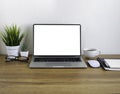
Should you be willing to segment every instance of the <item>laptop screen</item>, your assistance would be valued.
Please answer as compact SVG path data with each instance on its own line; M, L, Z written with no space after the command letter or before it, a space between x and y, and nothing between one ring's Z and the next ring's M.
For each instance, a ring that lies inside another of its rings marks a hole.
M80 24L35 24L33 25L34 37L34 55L44 56L48 55L46 56L57 56L55 55L62 56L67 56L65 55L71 56L78 55L76 56L80 55L80 51L81 47L80 38L81 34L80 36L80 31L81 29Z

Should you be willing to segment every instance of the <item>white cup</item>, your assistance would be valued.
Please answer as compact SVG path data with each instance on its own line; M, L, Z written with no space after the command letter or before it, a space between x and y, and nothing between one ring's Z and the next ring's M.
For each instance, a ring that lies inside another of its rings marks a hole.
M89 49L84 49L83 52L84 52L84 56L88 58L94 58L100 54L100 51L96 49L92 48L87 48Z

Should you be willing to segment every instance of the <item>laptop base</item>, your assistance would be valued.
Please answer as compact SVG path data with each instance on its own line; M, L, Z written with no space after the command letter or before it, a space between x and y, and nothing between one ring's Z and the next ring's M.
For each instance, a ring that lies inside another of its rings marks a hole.
M34 57L32 57L32 59L29 65L30 68L87 68L87 66L85 62L84 62L82 58L81 61L77 62L79 61L75 62L34 62Z

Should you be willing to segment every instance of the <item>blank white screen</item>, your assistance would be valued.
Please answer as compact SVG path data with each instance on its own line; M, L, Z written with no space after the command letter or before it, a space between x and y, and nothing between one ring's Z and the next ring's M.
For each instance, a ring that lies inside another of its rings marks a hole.
M34 25L34 55L80 55L80 25Z

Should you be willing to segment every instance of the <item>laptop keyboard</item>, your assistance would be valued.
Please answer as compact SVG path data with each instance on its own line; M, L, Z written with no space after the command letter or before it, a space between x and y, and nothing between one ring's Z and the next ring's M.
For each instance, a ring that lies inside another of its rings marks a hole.
M80 58L36 58L35 57L34 62L73 62L80 61Z

